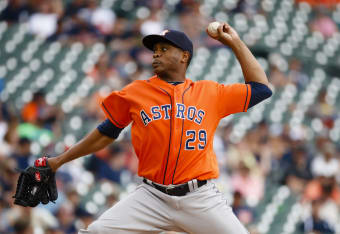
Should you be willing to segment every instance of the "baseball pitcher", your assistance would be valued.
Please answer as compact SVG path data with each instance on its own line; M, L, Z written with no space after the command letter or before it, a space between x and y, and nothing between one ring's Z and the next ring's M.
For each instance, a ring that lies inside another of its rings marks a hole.
M120 91L114 91L102 101L101 107L107 118L104 122L67 151L56 157L38 159L30 173L34 176L36 171L46 168L50 169L50 176L45 176L48 182L60 166L79 157L98 151L113 142L124 128L131 123L132 143L139 161L138 175L143 178L143 183L126 198L120 201L104 213L86 229L78 233L157 233L169 230L190 233L244 234L248 233L233 213L228 203L211 180L217 178L219 174L216 156L213 150L213 140L216 129L221 119L233 113L244 112L261 101L271 96L272 92L268 87L268 80L265 73L255 58L233 28L226 23L221 23L217 30L217 35L208 35L232 49L242 68L245 83L226 85L207 80L194 82L186 77L187 68L193 55L193 46L191 41L183 32L167 30L158 35L149 35L143 38L143 45L154 52L152 65L155 75L147 80L137 80L128 85ZM44 190L36 196L26 191L41 185L31 176L31 182L26 186L22 179L19 190L16 195L16 204L30 205L29 201L33 200L35 206L41 197L52 201L56 199L54 182L50 182L52 189L47 189L52 195L45 195Z

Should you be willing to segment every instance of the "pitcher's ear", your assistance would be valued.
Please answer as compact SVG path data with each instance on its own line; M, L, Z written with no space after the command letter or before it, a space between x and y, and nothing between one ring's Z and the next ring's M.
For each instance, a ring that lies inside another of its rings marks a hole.
M188 63L190 58L190 53L188 51L184 51L182 57L181 61L185 63Z

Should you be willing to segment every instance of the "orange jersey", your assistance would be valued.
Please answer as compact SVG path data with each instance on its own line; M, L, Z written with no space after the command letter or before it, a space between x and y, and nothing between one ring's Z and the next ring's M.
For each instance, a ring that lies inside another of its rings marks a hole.
M154 76L147 80L140 80L132 82L120 91L115 91L103 100L101 107L112 123L121 128L125 127L132 121L131 133L134 149L139 160L138 175L144 177L157 183L166 185L173 184L181 184L193 179L203 180L217 178L219 173L217 160L213 148L213 138L220 119L234 113L247 111L251 93L251 85L243 84L224 85L208 80L193 82L187 78L183 84L172 85Z
M25 122L35 122L38 118L39 113L39 109L38 105L34 102L29 102L31 103L26 104L22 110L22 117Z

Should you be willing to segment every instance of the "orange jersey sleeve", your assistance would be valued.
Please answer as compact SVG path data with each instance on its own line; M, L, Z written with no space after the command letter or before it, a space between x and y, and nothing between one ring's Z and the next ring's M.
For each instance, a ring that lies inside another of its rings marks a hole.
M251 95L251 88L249 84L245 84L237 83L238 84L225 85L221 84L217 84L218 103L219 113L221 117L222 118L226 116L234 113L245 112L247 111Z
M125 89L124 89L120 91L115 91L113 92L107 97L102 101L101 106L107 118L115 125L120 128L124 128L125 127L132 121L130 113L130 105L128 100L127 99L127 93Z

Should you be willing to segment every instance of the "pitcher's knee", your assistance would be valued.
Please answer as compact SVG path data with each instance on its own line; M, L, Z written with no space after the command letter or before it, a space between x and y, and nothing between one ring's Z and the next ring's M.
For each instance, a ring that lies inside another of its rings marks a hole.
M87 231L86 233L97 234L103 233L103 226L99 223L101 222L95 221L93 222L88 226Z

